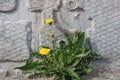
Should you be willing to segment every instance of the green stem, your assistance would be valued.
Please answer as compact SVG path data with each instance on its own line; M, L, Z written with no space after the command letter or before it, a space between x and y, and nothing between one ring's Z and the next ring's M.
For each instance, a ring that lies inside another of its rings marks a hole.
M52 55L54 60L53 59L54 63L56 63L56 59L55 50L56 45L55 42L54 37L50 36L50 40L52 45L53 53ZM52 33L51 28L52 30L52 26L50 26L50 33Z
M46 58L48 57L44 56L45 60L49 63L51 62Z
M82 59L82 57L80 57L79 61L75 64L70 67L74 67L79 64Z
M52 45L53 50L54 48L54 41L52 36L50 36L50 40ZM52 33L51 28L52 30L52 26L50 26L50 35Z

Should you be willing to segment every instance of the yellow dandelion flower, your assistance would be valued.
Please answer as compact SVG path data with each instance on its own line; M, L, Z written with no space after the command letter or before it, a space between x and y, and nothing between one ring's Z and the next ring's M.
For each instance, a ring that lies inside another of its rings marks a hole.
M41 55L45 55L49 54L49 53L51 49L47 48L43 48L42 49L41 48L39 52Z
M53 25L51 24L55 21L52 19L47 19L45 22L46 24Z
M54 37L54 35L51 31L50 36L50 37Z

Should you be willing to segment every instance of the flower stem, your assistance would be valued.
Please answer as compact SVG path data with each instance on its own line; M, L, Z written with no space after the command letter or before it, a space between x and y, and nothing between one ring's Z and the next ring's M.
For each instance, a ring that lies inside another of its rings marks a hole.
M50 63L46 56L44 56L45 60L49 63Z

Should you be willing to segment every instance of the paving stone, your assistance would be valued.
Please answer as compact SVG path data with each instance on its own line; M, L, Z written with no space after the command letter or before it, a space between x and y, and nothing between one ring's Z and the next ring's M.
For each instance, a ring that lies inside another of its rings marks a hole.
M17 22L0 22L0 32L1 30L0 35L0 51L1 49L0 56L0 61L9 60L15 61L19 61L23 60L28 59L30 55L29 53L31 41L32 37L31 39L31 23L27 21L19 21Z
M8 75L8 71L3 69L1 69L0 72L0 76L5 77Z
M101 72L112 71L119 71L120 69L118 66L120 65L119 63L120 59L120 47L118 45L120 44L119 40L120 36L119 31L120 33L120 20L119 22L120 18L119 9L120 7L118 5L120 1L118 0L113 0L107 1L109 0L103 0L95 2L95 3L91 0L91 3L90 1L86 1L85 3L86 5L84 9L89 13L92 13L88 15L90 15L95 13L96 15L93 16L94 24L94 31L90 33L90 39L91 45L93 49L93 51L98 53L102 55L103 59L99 62L96 62L95 65L96 70L102 71L101 70L103 71ZM117 6L118 8L114 7ZM90 5L87 5L88 4ZM98 8L99 7L101 8Z
M51 9L49 8L57 9L58 5L59 7L60 0L29 0L27 5L29 10L32 11L38 11L46 9Z
M15 9L16 7L16 0L0 0L0 11L10 11Z

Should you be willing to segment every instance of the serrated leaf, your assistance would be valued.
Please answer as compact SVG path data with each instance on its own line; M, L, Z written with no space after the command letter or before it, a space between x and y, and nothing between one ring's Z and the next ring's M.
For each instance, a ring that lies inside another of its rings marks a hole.
M78 43L80 48L81 46L81 48L85 46L85 32L80 33L82 32L78 32Z
M81 51L83 52L76 56L79 57L83 57L88 55L91 51L90 49L85 48Z
M19 69L24 71L33 70L38 66L40 66L39 62L37 61L34 62L30 60L29 60L25 63L27 64L21 67L17 67L14 69Z
M70 76L79 80L80 80L80 78L78 74L73 70L75 69L67 68L67 71Z
M91 73L92 71L92 70L91 66L86 66L84 69L87 74Z

